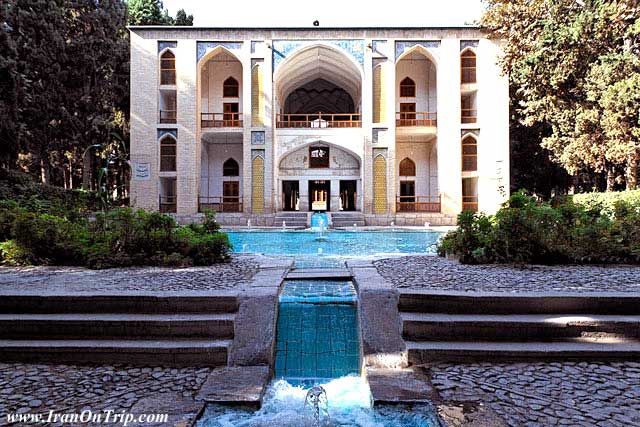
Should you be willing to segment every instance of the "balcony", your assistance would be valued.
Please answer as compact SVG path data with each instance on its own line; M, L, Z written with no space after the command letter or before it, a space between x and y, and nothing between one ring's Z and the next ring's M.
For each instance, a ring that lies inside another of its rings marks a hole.
M418 212L437 213L441 212L441 195L436 196L397 196L396 201L396 212L400 213L413 212Z
M362 124L360 114L342 113L331 114L325 113L316 113L312 114L278 114L276 121L276 128L360 128Z
M242 198L239 196L211 197L207 196L201 196L199 199L199 212L201 212L205 209L210 209L220 213L238 213L243 212L243 207Z
M159 113L159 123L164 124L173 124L177 123L177 111L175 110L160 110Z
M396 112L396 127L437 127L437 112Z
M478 210L478 197L476 196L463 196L462 199L462 210L465 211L472 211L477 212Z
M162 213L176 213L176 207L177 205L176 200L176 196L160 196L159 199L159 211Z
M242 112L235 112L233 113L201 113L201 128L243 128Z
M476 123L477 121L477 110L475 109L462 109L461 112L461 123L463 124Z

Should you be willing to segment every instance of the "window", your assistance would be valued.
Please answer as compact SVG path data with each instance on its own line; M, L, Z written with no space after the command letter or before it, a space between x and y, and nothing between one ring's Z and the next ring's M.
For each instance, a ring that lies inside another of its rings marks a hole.
M237 80L233 77L229 77L224 81L223 86L223 97L227 98L228 97L235 98L239 97L239 84Z
M475 93L470 94L466 94L461 96L461 123L477 123L477 111L475 105Z
M329 168L329 147L310 147L309 151L310 155L309 168Z
M176 85L176 79L175 56L171 51L167 51L162 54L161 59L161 63L160 67L161 71L161 85Z
M400 120L416 120L416 103L400 103ZM404 121L402 125L411 125L414 123L404 123Z
M223 165L223 176L231 176L235 177L239 176L239 166L238 162L231 158L227 160L226 160Z
M478 211L478 197L477 178L462 178L462 211Z
M236 127L241 126L239 114L239 103L223 103L223 127Z
M400 86L400 97L415 97L416 92L416 88L415 83L411 78L407 77L401 81Z
M465 50L461 55L461 83L463 84L476 83L476 56L474 52L470 50Z
M176 156L177 148L175 139L171 136L165 136L160 143L160 172L176 172Z
M468 135L463 138L462 143L462 171L468 172L473 171L477 171L477 142L475 138L469 135Z
M402 176L415 176L416 174L416 166L414 162L410 159L409 158L405 158L400 162L399 169L399 175Z

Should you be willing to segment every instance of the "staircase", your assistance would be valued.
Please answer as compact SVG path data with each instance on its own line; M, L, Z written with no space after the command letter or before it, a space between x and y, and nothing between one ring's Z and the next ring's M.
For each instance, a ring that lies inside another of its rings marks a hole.
M283 221L286 225L286 227L307 228L308 226L307 219L308 217L307 212L287 211L281 211L276 214L273 226L276 227L282 227Z
M437 361L483 361L533 359L632 359L640 357L640 297L622 294L592 295L479 294L414 291L400 294L399 309L402 322L403 334L410 364L422 364Z
M229 349L234 335L234 320L238 305L237 298L233 293L213 296L151 296L147 295L85 296L56 295L38 296L0 296L0 361L69 363L120 363L182 366L187 365L226 366Z
M332 224L332 228L344 228L353 227L355 223L359 227L366 226L364 216L361 212L349 211L344 211L342 212L331 212Z

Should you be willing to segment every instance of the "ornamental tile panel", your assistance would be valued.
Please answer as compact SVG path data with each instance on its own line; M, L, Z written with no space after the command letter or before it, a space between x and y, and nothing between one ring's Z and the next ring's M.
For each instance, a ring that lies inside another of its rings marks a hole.
M421 46L428 50L440 48L440 43L439 39L434 41L397 41L395 44L395 59L397 60L405 51L409 50L415 46Z
M282 61L292 53L300 48L317 44L320 42L337 48L353 58L357 62L362 66L364 65L364 51L365 47L364 40L351 39L345 40L274 40L272 44L273 56L273 70L275 71Z
M197 62L209 52L217 47L221 46L231 51L236 50L241 50L243 42L210 41L197 41Z

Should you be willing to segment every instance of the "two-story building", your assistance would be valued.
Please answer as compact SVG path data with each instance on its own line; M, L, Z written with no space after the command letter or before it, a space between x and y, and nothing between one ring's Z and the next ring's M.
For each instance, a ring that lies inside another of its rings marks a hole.
M131 30L131 153L132 167L131 198L133 206L176 213L178 217L189 218L206 208L215 209L222 224L278 225L279 213L325 211L337 216L342 212L355 212L369 225L397 225L452 224L461 209L495 212L509 192L508 81L499 68L500 43L487 37L479 28L214 28L133 26Z

